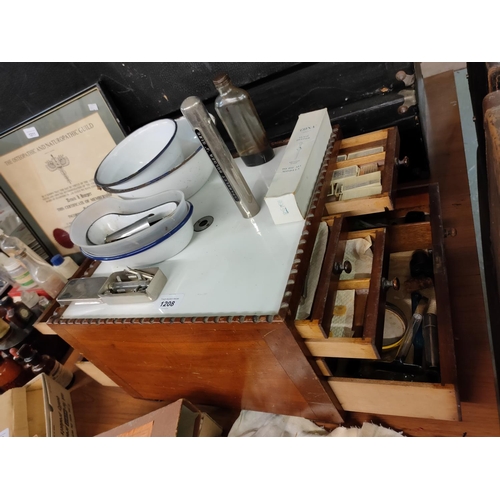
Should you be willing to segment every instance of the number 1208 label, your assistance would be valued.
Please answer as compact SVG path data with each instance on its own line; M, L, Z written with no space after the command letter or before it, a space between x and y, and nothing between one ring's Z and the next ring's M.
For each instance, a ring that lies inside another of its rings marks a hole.
M178 306L182 299L184 295L185 294L170 294L172 295L167 295L160 298L159 305L160 311L164 312L172 310Z

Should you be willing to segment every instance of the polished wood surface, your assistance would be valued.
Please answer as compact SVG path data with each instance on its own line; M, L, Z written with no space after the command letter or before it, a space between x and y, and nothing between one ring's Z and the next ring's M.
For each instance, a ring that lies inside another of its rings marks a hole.
M499 436L500 432L490 351L487 333L482 290L479 272L466 169L453 76L451 72L427 78L426 82L429 122L429 139L428 144L432 176L432 180L440 184L443 224L457 229L457 236L445 239L450 295L450 304L455 340L459 387L462 403L462 422L453 422L423 418L389 417L372 413L351 413L345 424L360 424L365 421L370 421L391 427L410 436ZM164 405L165 403L134 399L119 388L102 387L93 381L75 389L72 393L78 436L90 436L111 428ZM217 415L210 413L220 424L220 419L226 419L226 431L237 416L238 411L219 409Z
M183 324L145 324L138 327L134 324L114 325L52 325L56 332L72 346L133 396L145 399L173 401L183 397L196 404L206 404L229 408L242 408L279 413L293 412L306 418L340 422L341 418L332 401L334 397L328 385L318 377L286 325L282 322L269 323Z

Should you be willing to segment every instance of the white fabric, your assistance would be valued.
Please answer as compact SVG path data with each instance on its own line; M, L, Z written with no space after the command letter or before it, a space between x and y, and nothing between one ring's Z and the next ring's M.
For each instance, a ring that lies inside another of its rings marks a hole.
M246 410L242 410L238 418L233 425L227 437L403 437L402 433L381 426L366 422L360 428L352 427L351 428L339 427L330 432L316 425L312 422L304 418L266 413Z

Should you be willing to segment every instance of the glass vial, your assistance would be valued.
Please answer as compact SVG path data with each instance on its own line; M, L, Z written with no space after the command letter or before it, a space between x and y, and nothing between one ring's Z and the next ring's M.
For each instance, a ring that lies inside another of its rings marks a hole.
M263 126L253 103L248 93L244 90L234 86L226 73L222 73L214 78L213 82L219 93L215 101L215 109L230 137L239 155L247 166L258 166L271 160L274 156L274 152L269 143Z

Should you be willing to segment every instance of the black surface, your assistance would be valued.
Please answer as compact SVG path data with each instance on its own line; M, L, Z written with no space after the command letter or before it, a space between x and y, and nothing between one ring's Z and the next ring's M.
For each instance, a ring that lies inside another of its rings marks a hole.
M111 62L107 63L0 63L0 132L8 129L99 81L117 106L126 124L133 130L155 119L177 113L183 100L190 95L196 95L204 101L213 101L217 93L212 83L212 78L218 71L227 71L235 84L248 90L260 114L266 128L288 123L291 130L298 114L322 107L337 108L387 92L396 92L405 86L394 77L398 70L413 73L413 63L169 63L130 63Z

